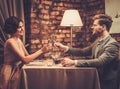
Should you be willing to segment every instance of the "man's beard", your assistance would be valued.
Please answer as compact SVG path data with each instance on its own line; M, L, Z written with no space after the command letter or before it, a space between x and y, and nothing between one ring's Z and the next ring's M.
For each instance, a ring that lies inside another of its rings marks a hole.
M94 42L97 38L102 36L103 32L103 30L101 28L100 30L96 31L98 32L92 33L90 40L90 42Z
M96 37L97 37L97 38L102 36L103 34L103 29L99 29L94 33L91 35Z

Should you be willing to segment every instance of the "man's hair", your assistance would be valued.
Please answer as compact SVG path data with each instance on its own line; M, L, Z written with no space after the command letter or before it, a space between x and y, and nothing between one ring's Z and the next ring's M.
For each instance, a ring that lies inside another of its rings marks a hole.
M7 18L4 25L4 29L3 29L5 33L6 31L6 33L11 35L14 34L17 30L17 29L19 26L19 22L22 21L22 20L14 16L10 16L12 17Z
M93 18L93 20L98 20L100 25L106 25L106 28L109 33L109 31L113 21L111 17L105 14L97 14L99 15L95 15Z

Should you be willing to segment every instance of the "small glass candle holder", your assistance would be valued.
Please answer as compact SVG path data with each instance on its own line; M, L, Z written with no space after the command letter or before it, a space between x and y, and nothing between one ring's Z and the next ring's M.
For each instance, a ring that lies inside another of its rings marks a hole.
M60 58L61 52L53 52L51 55L52 58L55 64L59 64L60 62Z

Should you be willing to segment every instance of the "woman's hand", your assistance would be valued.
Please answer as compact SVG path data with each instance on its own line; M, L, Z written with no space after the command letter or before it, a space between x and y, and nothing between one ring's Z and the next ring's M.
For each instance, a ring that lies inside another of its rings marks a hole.
M43 46L41 49L41 51L44 52L42 53L47 52L51 50L51 46Z

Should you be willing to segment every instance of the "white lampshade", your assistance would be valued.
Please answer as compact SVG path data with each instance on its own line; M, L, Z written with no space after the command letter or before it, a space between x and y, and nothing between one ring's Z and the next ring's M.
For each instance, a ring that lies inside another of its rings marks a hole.
M60 26L72 26L70 25L75 26L83 26L81 18L79 14L78 10L73 10L75 9L71 10L66 10L64 13Z

